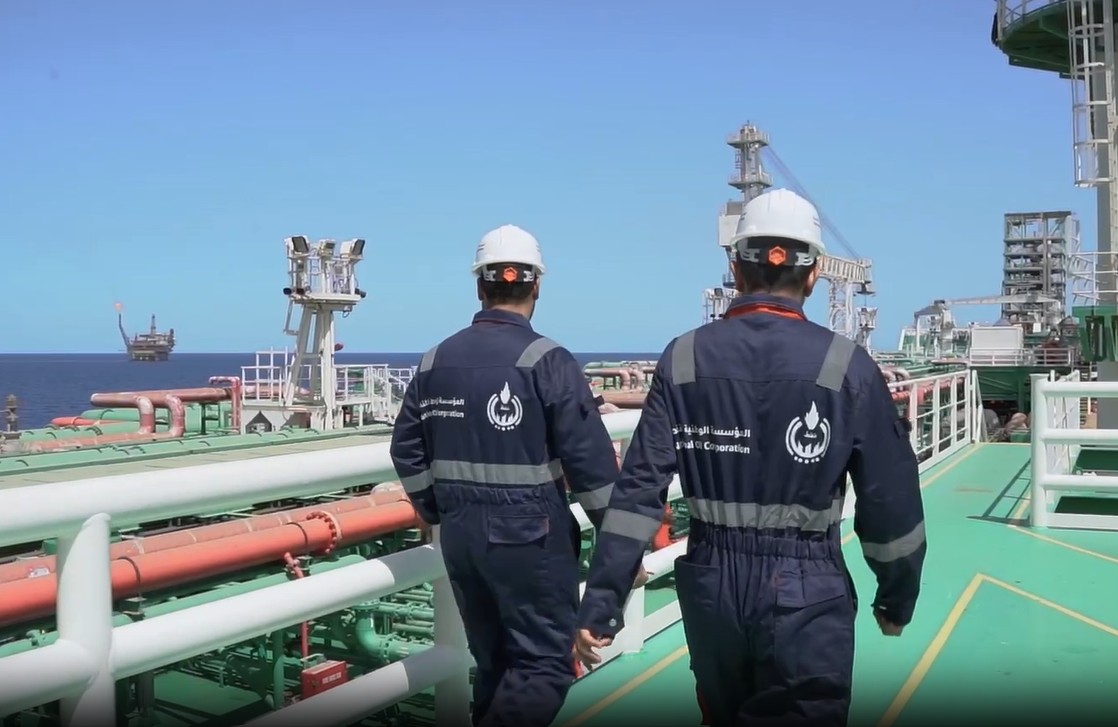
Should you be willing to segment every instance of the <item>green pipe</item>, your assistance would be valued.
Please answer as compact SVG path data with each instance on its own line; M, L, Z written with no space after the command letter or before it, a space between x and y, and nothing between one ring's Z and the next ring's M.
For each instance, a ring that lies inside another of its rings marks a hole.
M227 434L217 433L204 437L190 437L162 442L139 444L132 443L123 448L110 445L98 448L73 451L42 453L24 457L16 456L0 457L0 475L29 473L77 466L125 461L132 463L143 460L186 455L201 452L212 453L307 441L319 442L359 435L389 434L391 430L383 425L368 425L364 427L324 432L307 429L286 429L260 434Z
M52 644L58 640L59 636L57 631L34 631L29 633L26 638L9 642L0 646L0 658L10 656ZM122 626L132 623L133 619L123 614L114 614L113 619L113 626Z
M284 583L291 579L285 572L272 575L260 577L250 581L235 582L218 586L206 592L168 600L144 609L145 617L154 617L179 611L191 607L205 604L258 590L262 588ZM311 569L311 573L326 572L349 565L365 562L366 558L356 555L346 555L335 560L314 563Z
M354 632L357 642L365 652L376 659L381 663L389 663L397 661L411 655L430 648L430 644L411 642L378 634L375 630L372 620L366 617L358 619L355 623Z
M374 613L387 616L413 620L434 621L434 610L414 602L403 604L379 602L370 605L366 608Z
M37 442L61 440L77 437L85 437L109 434L135 432L137 427L135 423L124 423L106 424L94 426L86 426L59 428L45 428L25 431L19 438L18 442Z
M393 624L390 629L395 632L420 636L430 638L432 638L434 629L432 625L427 626L415 624Z
M281 629L272 633L272 648L273 664L271 706L273 710L284 707L285 677L284 635Z

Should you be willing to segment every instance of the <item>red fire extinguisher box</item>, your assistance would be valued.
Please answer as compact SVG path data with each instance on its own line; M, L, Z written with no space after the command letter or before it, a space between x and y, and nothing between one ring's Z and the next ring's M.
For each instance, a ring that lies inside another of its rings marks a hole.
M343 661L324 661L304 669L301 674L302 698L306 699L348 682L348 664Z

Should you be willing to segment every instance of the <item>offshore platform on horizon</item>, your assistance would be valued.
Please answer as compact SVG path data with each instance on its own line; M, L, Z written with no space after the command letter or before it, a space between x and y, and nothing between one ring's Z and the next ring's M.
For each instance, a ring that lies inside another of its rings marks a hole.
M175 333L173 328L165 332L157 331L156 316L152 314L149 331L145 333L138 333L130 337L123 324L123 305L118 302L115 306L118 316L118 327L128 355L129 360L146 362L167 361L175 346Z

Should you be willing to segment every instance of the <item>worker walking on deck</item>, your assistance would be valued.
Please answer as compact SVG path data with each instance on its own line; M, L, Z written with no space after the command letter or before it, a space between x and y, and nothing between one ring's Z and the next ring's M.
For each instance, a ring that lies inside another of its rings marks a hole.
M599 525L618 471L615 450L578 363L569 351L533 330L530 324L545 270L536 238L519 228L508 224L485 234L478 247L473 267L482 308L471 324L426 353L407 389L394 428L391 451L395 468L423 521L441 527L442 552L477 668L474 688L473 723L482 727L545 727L555 719L574 679L573 649L578 604L580 529L569 507L563 477L593 522Z
M847 721L853 661L856 596L841 553L839 528L848 472L856 494L855 530L879 585L872 607L882 634L899 635L914 613L926 547L918 471L905 420L901 420L880 371L866 351L844 337L806 320L801 306L817 281L823 246L817 210L808 201L787 190L773 190L747 203L737 229L734 271L739 293L724 318L674 338L662 355L604 520L581 607L578 651L589 659L622 628L622 606L648 539L659 526L667 486L678 472L691 517L688 549L675 565L677 593L705 725L765 724L835 726Z

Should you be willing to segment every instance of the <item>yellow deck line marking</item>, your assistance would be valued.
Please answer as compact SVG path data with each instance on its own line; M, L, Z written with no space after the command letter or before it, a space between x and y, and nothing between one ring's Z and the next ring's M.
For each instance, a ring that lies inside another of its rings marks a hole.
M879 722L877 727L889 727L894 723L926 676L953 632L966 609L986 577L976 573L950 611L948 616Z
M921 482L920 489L923 490L930 486L941 477L946 474L963 461L970 457L981 448L982 443L975 443L969 450L946 464L925 481ZM842 538L841 544L846 545L856 537L855 533L852 531Z
M1072 551L1094 557L1111 563L1118 564L1118 557L1112 556L1093 550L1069 543L1035 531L1028 527L1024 527L1013 522L1006 523L1009 529L1035 538L1049 544L1056 545ZM1021 501L1010 517L1011 522L1023 519L1025 511L1031 502L1031 494L1026 492Z
M985 581L1002 588L1024 598L1030 600L1113 636L1118 637L1118 629L1105 624L1090 617L1013 585L989 576L984 576Z
M621 699L671 665L688 653L688 646L682 646L650 667L640 674L572 719L564 723L563 727L572 727L583 724L616 702Z
M1057 539L1034 531L1032 529L1012 524L1007 526L1012 530L1032 537L1047 543L1065 548L1069 550L1097 558L1111 563L1118 564L1118 557L1116 557L1069 543Z
M889 727L894 723L926 676L949 639L966 609L983 583L991 584L1118 638L1118 628L1110 626L1079 612L986 574L978 573L972 579L949 613L940 629L879 722L877 727Z

